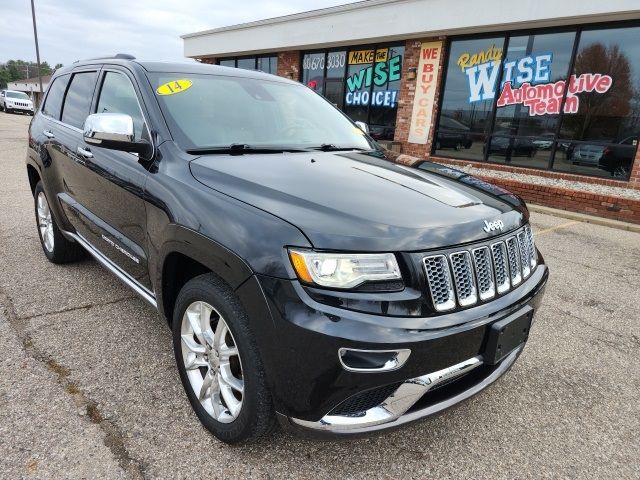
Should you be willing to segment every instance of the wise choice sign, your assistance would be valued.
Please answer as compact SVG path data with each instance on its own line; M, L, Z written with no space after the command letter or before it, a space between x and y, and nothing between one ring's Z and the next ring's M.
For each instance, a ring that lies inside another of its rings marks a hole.
M397 107L398 89L372 90L370 86L383 87L390 83L401 79L402 55L390 55L390 49L369 49L349 52L348 61L349 66L363 66L347 77L346 84L345 104L356 106L371 106L391 108Z

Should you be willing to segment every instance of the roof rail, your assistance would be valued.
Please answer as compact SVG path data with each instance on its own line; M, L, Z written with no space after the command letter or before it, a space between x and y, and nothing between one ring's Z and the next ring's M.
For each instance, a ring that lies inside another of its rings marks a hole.
M136 57L132 55L124 53L117 53L117 54L109 56L104 56L86 59L82 60L83 61L103 60L110 59L134 60ZM77 60L72 63L79 63L81 60Z

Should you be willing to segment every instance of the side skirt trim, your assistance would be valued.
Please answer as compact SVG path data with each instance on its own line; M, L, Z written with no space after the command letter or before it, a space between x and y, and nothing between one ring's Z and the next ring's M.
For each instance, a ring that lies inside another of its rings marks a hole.
M157 308L157 304L155 294L143 286L133 278L121 269L105 256L83 237L79 234L67 231L62 231L66 238L67 237L72 239L84 247L95 259L116 276L124 283L137 293L155 308Z

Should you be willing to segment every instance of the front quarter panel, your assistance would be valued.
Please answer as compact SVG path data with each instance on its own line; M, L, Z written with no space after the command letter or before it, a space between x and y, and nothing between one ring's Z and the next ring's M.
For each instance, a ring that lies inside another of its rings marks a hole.
M151 272L157 294L162 295L162 270L165 258L172 252L180 252L203 264L220 276L234 289L255 272L282 278L290 277L282 256L283 246L288 245L310 247L308 240L298 229L274 216L200 184L191 176L188 160L192 157L179 150L172 142L165 142L158 150L160 159L154 172L150 175L146 186L147 226Z

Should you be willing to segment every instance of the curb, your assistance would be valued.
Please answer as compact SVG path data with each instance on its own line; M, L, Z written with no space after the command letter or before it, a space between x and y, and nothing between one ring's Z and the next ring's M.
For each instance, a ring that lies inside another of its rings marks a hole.
M578 221L588 223L604 226L617 229L640 233L640 225L606 218L592 216L580 213L533 204L527 203L528 208L530 212L535 212Z

